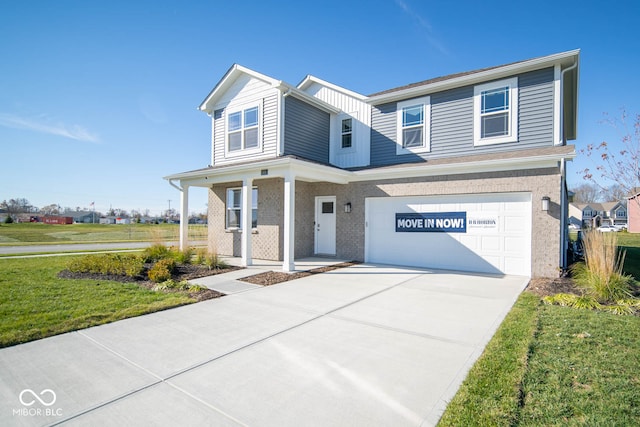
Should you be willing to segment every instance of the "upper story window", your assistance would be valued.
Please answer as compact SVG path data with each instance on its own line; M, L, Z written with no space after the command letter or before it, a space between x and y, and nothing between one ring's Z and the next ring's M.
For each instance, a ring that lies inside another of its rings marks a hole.
M352 146L353 127L352 126L352 118L341 119L341 148L351 148Z
M260 149L260 125L259 114L260 110L259 105L252 105L241 109L229 110L227 113L227 153L241 152L242 150Z
M617 218L625 218L626 216L626 211L624 209L620 209L616 211L615 210L615 214Z
M227 193L226 208L227 206L226 225L226 229L242 229L242 188L228 188ZM258 188L252 188L252 228L257 228L258 212Z
M479 85L474 87L474 145L485 145L512 142L517 142L518 94L517 77Z
M414 152L426 152L430 150L430 96L420 98L407 101L399 102L397 106L397 145L396 154L404 154Z

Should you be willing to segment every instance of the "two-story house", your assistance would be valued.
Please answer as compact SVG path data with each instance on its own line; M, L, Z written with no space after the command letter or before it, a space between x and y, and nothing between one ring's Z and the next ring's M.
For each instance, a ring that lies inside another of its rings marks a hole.
M209 188L209 249L219 254L242 257L243 265L250 265L253 258L283 261L283 271L294 271L296 259L317 255L369 262L489 273L555 277L566 266L567 218L566 162L575 156L575 148L566 141L576 139L579 50L436 78L365 96L308 75L297 87L238 65L233 65L199 106L212 120L210 166L164 177L181 192L181 218L188 218L188 188L195 186ZM186 220L181 223L181 246L188 245Z
M619 227L627 227L628 218L627 211L627 206L621 202L607 202L603 203L592 203L580 204L570 203L569 210L570 221L573 219L579 220L573 222L581 224L581 228L595 228L604 225L611 225Z

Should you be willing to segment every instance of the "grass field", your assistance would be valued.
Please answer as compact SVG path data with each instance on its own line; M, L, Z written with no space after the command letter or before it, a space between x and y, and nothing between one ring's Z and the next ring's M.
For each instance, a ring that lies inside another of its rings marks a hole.
M640 364L640 316L618 316L607 312L580 310L566 307L542 305L538 297L525 291L521 296L475 365L442 417L439 426L487 426L624 425L637 425L640 415L640 376L637 371Z
M60 244L69 243L131 242L138 241L177 241L179 237L179 226L175 224L130 224L126 225L88 224L57 225L37 223L16 223L12 224L0 224L0 245ZM207 227L202 225L189 225L189 240L207 240Z
M640 415L640 320L639 316L622 316L600 311L581 310L567 307L543 305L538 296L524 291L469 374L440 421L439 426L487 426L614 425L637 425ZM640 235L621 232L617 234L619 246L626 251L624 271L640 282Z
M0 347L4 347L62 333L194 302L194 300L182 294L169 294L148 290L133 284L107 281L62 279L57 277L58 272L66 268L72 257L49 257L45 258L11 259L0 259Z

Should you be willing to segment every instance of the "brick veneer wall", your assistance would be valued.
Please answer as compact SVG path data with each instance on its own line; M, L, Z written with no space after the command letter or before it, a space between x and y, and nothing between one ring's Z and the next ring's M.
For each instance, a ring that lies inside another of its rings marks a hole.
M542 169L481 173L359 182L346 185L296 181L296 238L295 257L300 258L314 255L314 208L316 196L336 196L336 257L364 261L365 211L365 198L372 197L442 195L519 192L532 193L532 277L557 277L559 272L560 234L560 168ZM253 256L259 258L283 260L283 180L279 179L255 180L259 195L258 233L253 236ZM222 254L240 255L239 233L224 232L225 188L239 186L238 182L222 186L215 186L210 193L209 210L210 247ZM551 197L550 210L546 212L541 211L541 200L543 196ZM351 203L352 213L344 213L345 203Z

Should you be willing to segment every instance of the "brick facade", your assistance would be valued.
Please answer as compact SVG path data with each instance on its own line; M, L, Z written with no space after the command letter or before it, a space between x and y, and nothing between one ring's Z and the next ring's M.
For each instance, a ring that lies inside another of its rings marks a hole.
M370 197L380 197L527 192L532 194L532 277L557 277L560 248L560 168L526 170L433 176L429 177L356 182L344 185L321 182L296 182L295 257L300 258L314 255L314 236L315 196L336 196L336 257L364 261L365 235L365 198ZM256 259L283 260L283 200L284 186L282 178L253 181L258 190L258 227L253 236L252 251ZM211 190L209 198L209 248L223 255L240 256L240 232L225 230L225 200L227 188L238 187L240 182L214 186ZM550 209L547 213L541 210L541 200L543 196L551 197ZM350 213L343 212L345 203L351 203L352 209Z

